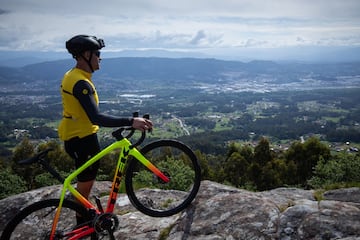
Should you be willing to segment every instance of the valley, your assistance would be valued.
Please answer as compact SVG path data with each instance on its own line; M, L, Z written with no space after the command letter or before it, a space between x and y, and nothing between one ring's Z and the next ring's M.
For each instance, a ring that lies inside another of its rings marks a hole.
M137 58L133 59L105 59L103 69L93 75L100 98L100 109L105 113L122 116L131 116L131 112L150 113L156 127L149 139L164 138L177 138L190 144L204 152L219 152L228 142L237 141L255 143L260 137L265 136L269 138L274 148L285 148L293 141L316 136L332 145L334 150L349 149L345 142L352 143L353 149L357 149L360 142L360 71L357 63L312 65L308 64L282 64L258 61L248 63L220 61L211 59L198 60L190 59L177 59ZM59 61L29 66L19 69L10 69L0 72L0 102L2 106L0 113L0 146L5 156L25 135L36 141L49 138L57 139L56 128L62 114L59 90L61 76L71 64L67 61ZM103 145L112 140L109 134L113 129L102 128L101 133ZM18 78L23 72L23 80ZM47 70L42 73L39 69Z

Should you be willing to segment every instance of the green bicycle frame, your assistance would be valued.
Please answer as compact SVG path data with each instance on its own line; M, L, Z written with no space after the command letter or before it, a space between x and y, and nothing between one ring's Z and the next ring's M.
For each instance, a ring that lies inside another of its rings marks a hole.
M98 214L103 213L98 209L89 201L78 192L71 184L71 183L79 174L106 155L116 150L120 150L119 156L113 181L109 199L107 204L106 213L112 213L114 209L118 192L119 191L122 178L125 172L128 156L133 156L157 176L165 182L169 182L171 180L166 176L148 160L139 152L136 148L132 147L131 143L128 139L124 138L113 143L91 158L85 163L66 178L63 184L59 205L56 211L50 235L50 240L54 239L55 234L66 192L69 191L85 208L94 210ZM95 231L93 227L86 226L85 228L73 230L70 234L74 236L68 239L77 239L89 235Z

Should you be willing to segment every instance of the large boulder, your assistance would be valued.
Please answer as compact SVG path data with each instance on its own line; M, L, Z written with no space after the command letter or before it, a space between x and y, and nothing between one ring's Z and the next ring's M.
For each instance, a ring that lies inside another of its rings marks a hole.
M360 188L341 189L325 192L319 200L314 199L314 190L304 190L296 188L280 188L268 191L258 192L252 192L223 185L209 181L203 181L195 201L183 212L168 218L155 218L144 215L132 207L126 195L120 194L118 198L116 210L120 222L118 230L115 234L116 239L196 239L206 240L227 239L281 239L285 240L296 239L340 239L347 240L360 239L360 215L359 202ZM40 199L58 197L62 186L52 186L13 196L0 201L0 232L5 223L13 214L19 211L19 206L23 207ZM110 182L97 182L93 191L93 195L101 195L109 190ZM107 197L103 197L101 202L106 203Z

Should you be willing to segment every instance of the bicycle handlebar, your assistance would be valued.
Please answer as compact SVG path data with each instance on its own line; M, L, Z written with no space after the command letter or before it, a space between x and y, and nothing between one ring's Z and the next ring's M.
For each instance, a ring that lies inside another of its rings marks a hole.
M39 153L34 156L24 160L19 161L18 164L23 165L27 165L35 163L39 162L38 163L40 164L53 176L58 180L63 183L64 182L64 178L52 167L50 165L49 160L48 162L45 158L49 151L55 150L51 148L49 148Z
M34 156L27 159L21 160L17 163L21 165L26 165L34 163L39 161L39 160L44 158L48 153L49 152L53 150L52 148L49 148L41 152Z
M112 132L112 136L116 138L118 141L125 138L131 138L134 133L136 129L135 129L132 127L122 127ZM133 148L141 144L144 140L146 136L146 131L143 131L140 138L139 137L138 141L131 145L130 148ZM148 119L150 119L150 115L149 114L145 114L144 116L143 114L143 118ZM134 118L139 116L139 114L138 112L134 112L133 115ZM125 136L123 136L123 132L127 130L131 131ZM147 131L151 132L152 130L150 129Z

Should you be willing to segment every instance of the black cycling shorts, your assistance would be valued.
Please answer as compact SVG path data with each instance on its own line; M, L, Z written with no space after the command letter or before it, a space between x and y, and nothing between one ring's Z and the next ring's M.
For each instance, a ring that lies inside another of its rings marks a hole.
M71 139L64 142L65 151L75 160L75 167L78 168L84 164L88 160L99 152L100 152L100 146L98 141L97 134L93 134L82 138L76 137ZM96 161L93 165L86 169L77 176L77 181L82 182L90 181L95 180L98 170L100 166L100 161Z

